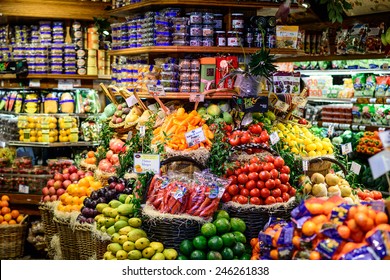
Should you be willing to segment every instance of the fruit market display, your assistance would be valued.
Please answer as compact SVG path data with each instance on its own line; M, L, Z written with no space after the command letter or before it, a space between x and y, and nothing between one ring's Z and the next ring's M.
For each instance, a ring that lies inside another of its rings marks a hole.
M290 167L286 166L284 160L279 156L276 157L268 154L262 160L255 156L249 162L245 163L236 162L234 169L228 169L226 175L231 182L222 197L222 201L226 203L230 201L242 204L265 205L287 202L290 198L295 196L296 189L290 185L289 180Z
M178 259L183 260L230 260L237 259L246 260L250 258L246 245L247 240L244 234L243 234L247 226L244 221L238 218L231 218L227 212L223 210L220 210L216 213L215 218L212 222L208 222L202 225L200 234L191 240L185 240L180 243L180 254Z
M249 144L262 144L269 145L269 135L267 131L259 124L251 124L247 130L240 130L238 129L233 131L227 131L228 140L229 144L234 148L235 147L244 145ZM250 154L262 151L258 148L249 148L245 150ZM230 130L230 127L226 126L225 129Z
M15 209L11 209L9 204L10 200L9 196L5 195L2 195L0 203L1 208L0 213L0 225L8 225L19 224L23 221L25 216Z
M293 154L299 155L305 157L315 157L327 155L332 155L334 151L333 146L329 138L321 138L315 135L311 132L309 128L300 125L288 123L286 124L279 122L274 126L273 130L277 132L280 139L286 148L289 148Z
M390 226L388 222L388 217L383 210L383 203L379 210L375 204L347 204L344 199L338 196L324 200L314 198L304 201L292 211L292 221L271 221L267 227L260 233L258 239L251 240L252 248L252 259L306 259L317 260L322 259L345 260L354 260L363 259L367 260L382 259L388 259L390 255L389 239L390 235Z

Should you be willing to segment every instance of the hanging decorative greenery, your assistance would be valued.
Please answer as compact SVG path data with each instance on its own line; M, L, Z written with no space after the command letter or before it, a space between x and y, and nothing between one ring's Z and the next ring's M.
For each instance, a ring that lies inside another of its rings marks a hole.
M264 77L268 80L270 81L272 74L277 70L274 64L276 60L274 55L270 55L270 50L268 49L263 48L251 55L251 58L249 64L248 63L249 68L249 72L251 75Z
M345 10L347 10L352 9L352 5L350 1L344 0L316 0L321 2L319 3L326 6L329 20L333 23L337 22L342 23L343 21L343 14Z

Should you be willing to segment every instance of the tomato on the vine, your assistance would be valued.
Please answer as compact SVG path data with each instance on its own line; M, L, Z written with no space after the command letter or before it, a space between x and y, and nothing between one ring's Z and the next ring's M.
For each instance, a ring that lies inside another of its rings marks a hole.
M283 203L283 198L281 197L276 197L275 201L276 199L276 203Z
M281 183L280 179L274 179L276 189L277 187L278 189L281 185Z
M281 182L282 183L284 184L288 182L289 180L289 175L285 173L281 173L279 177L279 178Z
M243 173L242 169L241 168L237 168L234 172L235 175L237 176L241 174L242 173Z
M273 169L274 169L274 164L270 162L269 162L265 164L264 163L263 169L269 172Z
M250 172L249 166L251 166L247 163L242 167L243 173L249 174L248 173Z
M295 196L296 193L296 189L295 188L291 188L288 193L290 196L291 197Z
M225 132L232 132L233 128L232 125L229 125L225 124L224 128L223 128Z
M245 188L244 188L240 190L240 195L247 197L249 196L249 190Z
M240 144L240 138L236 135L232 135L234 134L231 135L228 137L229 143L231 146L236 146Z
M267 162L269 162L273 163L274 161L274 157L271 155L267 155L264 157L264 161Z
M230 180L230 184L237 184L237 176L233 175L232 175L228 177L228 180Z
M258 181L257 182L257 188L261 189L265 188L265 184L264 181L260 180Z
M250 161L251 165L253 163L260 163L260 159L256 156L255 156L251 158Z
M251 139L251 143L254 143L258 144L262 143L261 137L256 137L258 136L254 137Z
M285 192L286 193L282 193L282 196L283 202L287 202L290 198L290 195L289 194Z
M259 172L260 165L257 163L251 163L249 166L249 171L252 172Z
M283 184L281 184L280 187L279 187L282 192L283 193L287 193L289 189L287 185Z

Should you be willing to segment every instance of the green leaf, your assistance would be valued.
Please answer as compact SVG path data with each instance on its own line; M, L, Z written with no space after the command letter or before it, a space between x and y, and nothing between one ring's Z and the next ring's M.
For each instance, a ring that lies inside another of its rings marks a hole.
M328 0L321 0L320 3L320 4L324 4L328 2Z
M337 16L337 20L340 24L341 23L343 22L343 18L341 14L339 14L341 13L337 14L336 18Z

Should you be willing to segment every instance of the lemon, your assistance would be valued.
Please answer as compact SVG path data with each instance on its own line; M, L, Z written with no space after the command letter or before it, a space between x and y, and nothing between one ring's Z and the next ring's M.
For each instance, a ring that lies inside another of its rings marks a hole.
M312 142L309 138L305 138L303 144L304 142L305 147L306 146L312 143Z
M49 142L52 143L55 141L54 137L49 137Z
M38 142L43 142L43 140L42 136L38 136L37 139Z
M292 140L288 142L289 146L292 147L296 147L297 146L297 142L293 140Z
M38 138L39 137L42 136L42 131L40 129L37 133Z
M55 124L57 123L49 123L49 128L51 129L55 129L57 125Z
M49 131L49 136L52 137L56 136L55 135L55 132L52 130Z
M333 148L329 148L328 150L328 154L333 154L334 150L333 152Z
M299 152L297 148L293 147L291 150L291 152L295 154L299 154Z
M304 140L301 138L297 138L296 141L298 144L304 144Z
M315 142L316 148L317 151L321 151L323 148L323 144L322 146L321 142L317 142L316 144Z
M35 128L36 125L34 124L36 123L30 122L29 121L28 128L32 129Z
M327 154L327 150L324 149L320 151L321 155L323 156Z
M329 143L331 143L330 139L329 138L325 138L321 140Z
M24 141L24 137L25 136L21 135L20 134L19 141Z
M37 140L38 139L34 136L31 136L31 133L30 135L30 142L36 142Z
M317 156L317 153L313 150L311 150L308 154L309 157L313 157Z
M316 154L316 156L321 156L321 151L317 151Z
M306 145L306 151L310 152L315 150L317 148L316 144L312 143L308 145Z

